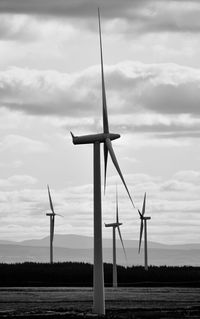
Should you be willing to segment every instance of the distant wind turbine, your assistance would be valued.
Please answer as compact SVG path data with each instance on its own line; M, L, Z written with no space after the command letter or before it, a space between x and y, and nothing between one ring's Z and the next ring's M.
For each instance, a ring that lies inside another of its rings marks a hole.
M49 198L50 208L52 212L53 213L48 213L45 215L50 217L50 262L52 265L53 261L53 246L54 232L55 220L55 216L57 215L62 216L58 214L55 214L52 201L49 187L47 184L48 194Z
M140 225L140 229L139 246L139 250L138 252L140 253L141 244L143 232L143 227L144 229L144 264L145 270L148 270L148 255L147 238L147 220L149 220L152 218L150 217L144 217L146 206L146 193L145 193L143 202L142 213L138 208L138 214L139 212L141 222Z
M117 272L116 255L116 228L117 228L119 235L122 246L124 253L126 261L127 264L127 257L125 249L122 238L120 228L120 226L123 224L119 222L119 217L118 200L118 196L117 187L116 189L116 221L115 223L105 224L105 227L112 227L113 229L113 287L117 287L118 286L117 277Z
M100 156L100 143L104 143L104 161L105 165L104 174L105 179L104 182L104 191L106 184L107 158L109 153L113 163L125 187L129 197L134 207L132 199L122 174L116 157L113 149L111 141L120 137L120 134L110 133L109 130L106 97L104 74L103 62L102 43L101 35L100 12L98 8L99 33L100 45L101 67L102 92L103 120L103 133L80 136L75 136L71 132L73 143L76 144L94 144L94 154L93 158L94 172L94 258L93 281L94 288L93 305L93 312L101 315L106 313L105 312L104 279L103 269L102 248L102 219L101 196L101 179Z

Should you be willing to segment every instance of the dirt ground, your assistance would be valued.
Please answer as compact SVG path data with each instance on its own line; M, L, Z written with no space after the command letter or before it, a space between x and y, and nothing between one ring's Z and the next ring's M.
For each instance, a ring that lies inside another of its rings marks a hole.
M200 288L173 288L164 287L160 288L105 288L106 310L106 318L127 318L140 319L147 318L156 319L191 318L200 319ZM0 318L53 318L95 318L98 316L92 313L93 292L91 288L48 288L41 287L9 288L0 288Z

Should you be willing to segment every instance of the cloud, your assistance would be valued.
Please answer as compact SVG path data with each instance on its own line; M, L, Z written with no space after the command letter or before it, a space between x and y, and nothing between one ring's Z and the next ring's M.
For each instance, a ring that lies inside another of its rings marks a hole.
M152 133L161 139L174 138L200 138L200 129L199 131L200 123L200 118L197 116L195 117L189 114L177 114L175 117L174 114L159 114L155 112L142 112L140 113L134 113L134 122L133 117L128 114L111 116L111 120L112 126L114 131L119 131L128 134L135 134L144 133L150 136Z
M140 13L140 17L138 25L138 30L142 33L146 33L153 32L151 33L160 32L174 32L179 33L190 32L192 33L200 31L200 23L198 18L200 11L200 6L198 1L175 1L151 1L149 6L145 4L142 9Z
M1 14L0 25L0 39L3 40L12 40L14 41L19 40L24 41L29 41L30 38L32 42L35 37L35 31L34 33L32 26L31 28L30 20L27 16L23 15L18 16L9 14L5 14L5 15Z
M117 130L136 133L154 133L161 139L186 138L199 138L200 134L199 126L200 122L200 97L199 93L200 79L200 70L173 64L147 64L126 61L112 66L105 67L105 74L108 110L113 127ZM92 67L78 73L72 74L62 73L55 71L40 71L28 69L14 68L0 72L0 106L2 110L6 108L12 111L17 111L36 116L50 116L60 118L61 126L74 127L81 132L88 131L101 130L101 93L99 68Z
M33 0L35 1L27 0L17 0L17 4L15 0L9 0L5 1L0 1L0 12L9 13L21 13L43 15L61 16L72 17L83 17L88 18L93 17L95 13L97 16L97 4L90 0L78 0L74 1L56 0ZM110 0L105 3L103 0L98 1L98 5L105 13L107 17L112 17L113 15L117 15L127 13L133 6L137 9L144 5L149 1L145 0L137 0L131 1L125 0L122 5L121 0Z
M197 92L199 88L199 82L193 81L189 81L186 83L181 83L173 84L161 83L158 85L151 85L145 90L143 96L139 97L139 101L147 108L158 111L161 113L174 114L182 113L189 114L199 113L199 96L197 96Z
M167 243L185 242L183 234L183 228L191 227L188 233L188 242L199 241L199 233L194 231L194 225L200 223L199 212L200 208L199 191L200 193L199 171L182 171L175 174L169 178L153 177L149 175L141 174L133 174L124 176L133 197L137 208L141 208L143 200L144 192L147 192L147 199L146 214L152 217L149 226L149 234L150 238L162 243L167 239ZM0 180L1 187L12 187L12 190L8 189L0 192L0 210L5 213L1 215L0 232L2 238L14 239L16 232L18 240L23 239L38 238L46 236L49 232L49 224L45 215L49 208L49 202L46 188L38 189L34 177L26 176L13 176L4 180ZM81 185L83 186L71 187L63 189L51 189L52 198L55 211L59 214L63 214L64 218L57 218L56 223L56 233L80 233L92 236L93 222L92 185ZM133 239L135 234L139 233L139 217L137 211L132 208L124 187L118 184L119 206L119 213L123 226L124 239ZM103 198L103 222L111 222L115 217L115 202L116 176L108 177L106 194ZM8 229L13 228L12 234ZM25 232L28 226L29 233Z
M112 90L116 89L115 82L120 83L121 91L122 89L121 96L129 94L123 106L123 102L120 107L125 106L125 112L130 112L130 109L134 110L137 109L138 111L143 108L163 114L177 114L181 113L186 114L199 114L199 97L198 92L200 81L200 74L199 70L174 64L146 64L130 62L124 62L110 69L108 73L107 80L108 83L112 83ZM110 79L110 75L115 78L114 84Z
M27 175L15 175L10 177L9 177L6 179L0 179L0 186L3 190L3 188L7 188L14 187L12 188L21 187L25 187L33 185L37 183L37 179L31 176Z
M107 95L109 106L113 114L118 113L128 114L145 110L155 111L161 114L199 114L199 106L200 100L198 92L200 83L200 71L192 68L180 66L175 64L144 64L137 62L125 62L112 66L106 67L106 75ZM99 67L92 67L77 74L60 73L55 71L39 71L26 69L14 68L0 72L0 79L1 107L6 107L13 110L17 110L36 115L46 115L46 114L74 116L77 114L80 116L90 115L101 102Z
M177 178L175 179L181 182L188 182L196 185L200 185L200 172L191 170L186 170L188 171L183 171L176 173L174 177Z
M119 0L109 0L107 1L99 0L98 5L101 9L103 19L107 21L104 23L109 30L113 32L120 32L125 35L135 33L139 34L161 32L200 32L200 27L199 18L200 6L198 1L185 0L185 1L164 0L160 1L156 0L149 1L145 0L126 0L122 2ZM39 17L44 20L48 17L73 19L77 25L77 20L85 21L85 26L93 31L94 29L94 19L96 26L97 14L97 4L90 0L70 0L66 1L62 0L33 0L35 1L27 0L8 0L0 2L0 13L5 14L30 15ZM25 31L21 28L22 35Z
M48 145L43 142L37 141L23 136L11 134L4 137L4 138L0 140L0 152L10 151L23 153L43 153L48 151L49 149Z
M9 161L5 162L1 162L0 165L1 168L14 168L16 169L22 166L23 164L24 163L20 160L13 160L15 161L7 162Z
M77 75L64 74L54 71L41 71L13 68L5 72L3 70L0 74L0 91L2 95L1 106L13 110L17 110L36 115L69 115L79 114L83 116L90 113L96 103L95 91L90 88L90 84L95 85L93 76L94 72L93 69ZM87 102L87 107L84 107L84 102Z
M176 180L172 180L167 182L162 185L162 190L169 191L169 192L180 191L180 192L184 191L188 189L188 184L186 183L181 182Z
M6 41L12 41L16 42L19 41L23 46L23 42L30 43L28 42L33 42L38 43L35 41L44 41L47 43L50 37L52 39L56 37L56 43L59 43L59 40L67 41L70 38L76 34L76 29L77 29L76 25L72 25L66 20L47 19L43 20L39 19L34 16L30 16L23 14L18 15L16 14L1 14L0 25L0 39Z

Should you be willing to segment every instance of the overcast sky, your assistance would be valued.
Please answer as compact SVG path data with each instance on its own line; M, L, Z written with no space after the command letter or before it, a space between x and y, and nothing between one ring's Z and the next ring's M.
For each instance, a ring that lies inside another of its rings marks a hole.
M92 156L92 145L76 146L71 143L70 130L76 135L102 132L102 115L100 61L97 14L97 6L101 8L101 16L108 111L111 131L121 134L121 138L112 143L126 181L136 206L141 208L145 190L147 194L146 216L151 216L148 231L150 240L165 243L183 243L200 242L200 76L200 1L148 0L109 0L105 1L81 0L0 0L0 177L0 239L20 240L43 237L49 235L49 219L45 216L49 209L46 183L50 185L55 211L65 216L56 220L55 233L93 235ZM139 239L139 215L133 208L109 158L108 171L107 190L103 200L103 222L113 222L115 215L115 184L119 186L119 212L123 225L121 230L124 239ZM111 237L111 229L103 229L103 237Z

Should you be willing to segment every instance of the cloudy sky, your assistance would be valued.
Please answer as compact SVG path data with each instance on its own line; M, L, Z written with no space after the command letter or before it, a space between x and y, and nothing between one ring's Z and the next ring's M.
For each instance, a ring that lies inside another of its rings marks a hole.
M200 4L198 0L106 0L0 0L0 173L0 239L20 240L34 238L41 238L49 234L49 220L45 215L49 208L46 185L50 185L56 212L65 216L56 220L56 233L66 233L88 235L93 235L92 168L92 146L76 146L71 143L70 130L76 135L102 132L100 60L97 15L97 6L101 9L105 75L108 108L111 131L121 134L121 138L112 144L136 206L141 207L145 190L147 194L147 215L153 217L149 223L149 239L163 243L188 243L200 241L200 98L199 90L200 86ZM115 185L118 184L120 217L123 223L122 234L125 239L137 239L139 235L139 220L137 211L133 209L110 160L108 170L107 192L103 199L103 222L112 222L115 214ZM103 237L111 237L110 229L103 229Z

